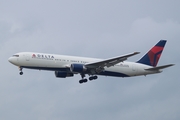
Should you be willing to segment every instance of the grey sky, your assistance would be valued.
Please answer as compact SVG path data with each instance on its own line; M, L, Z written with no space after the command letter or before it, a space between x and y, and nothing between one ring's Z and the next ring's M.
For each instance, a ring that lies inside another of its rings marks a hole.
M115 0L95 0L88 1L82 0L68 0L64 1L52 0L33 0L29 1L15 0L0 0L0 53L1 57L0 78L0 119L5 120L15 119L20 120L53 120L70 120L74 119L83 120L106 120L110 119L117 120L123 119L124 120L157 120L161 119L166 120L180 120L180 97L179 64L180 58L179 54L180 24L180 7L179 9L180 1L176 0L153 0L149 1L137 0L129 0L125 1ZM30 70L24 69L24 75L20 77L18 68L7 62L8 57L17 52L27 51L51 53L103 58L108 58L140 50L141 54L129 59L129 61L136 61L161 39L168 39L165 49L160 60L159 65L174 63L177 65L163 71L163 73L144 77L124 78L101 77L96 81L89 82L80 86L78 82L80 76L78 75L73 78L59 79L54 77L54 72Z

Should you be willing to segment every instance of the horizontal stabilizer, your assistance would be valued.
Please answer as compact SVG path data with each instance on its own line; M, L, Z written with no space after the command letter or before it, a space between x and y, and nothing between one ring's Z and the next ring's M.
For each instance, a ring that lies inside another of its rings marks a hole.
M170 65L166 65L155 67L146 69L144 70L148 70L153 71L162 69L175 65L173 64L168 64Z

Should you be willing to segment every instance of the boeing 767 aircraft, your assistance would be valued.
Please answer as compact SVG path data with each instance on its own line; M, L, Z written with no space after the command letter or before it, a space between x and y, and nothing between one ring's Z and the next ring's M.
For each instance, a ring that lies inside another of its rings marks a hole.
M111 76L118 77L127 77L145 75L158 73L162 72L162 69L169 67L174 65L175 64L170 64L161 66L157 66L157 64L159 60L163 50L166 43L166 40L160 40L157 44L144 55L141 59L136 62L127 62L126 60L130 57L139 54L139 52L135 52L128 54L111 58L107 59L100 59L81 57L70 56L62 55L48 54L44 53L26 52L22 52L14 54L13 56L8 59L10 63L11 63L19 67L20 73L21 76L23 74L22 69L24 68L41 70L45 70L54 71L56 77L60 78L73 77L75 73L76 74L80 74L82 78L79 82L80 83L85 83L88 81L85 77L86 74L89 75L89 79L90 81L98 78L97 75Z

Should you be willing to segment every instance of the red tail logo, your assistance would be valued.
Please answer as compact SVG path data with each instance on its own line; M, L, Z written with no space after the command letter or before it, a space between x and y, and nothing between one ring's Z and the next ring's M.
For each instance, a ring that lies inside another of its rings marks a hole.
M157 64L159 60L163 50L166 43L166 40L161 40L149 51L148 52L148 53L141 58L138 62L139 63L145 64L150 66L154 66L154 68Z

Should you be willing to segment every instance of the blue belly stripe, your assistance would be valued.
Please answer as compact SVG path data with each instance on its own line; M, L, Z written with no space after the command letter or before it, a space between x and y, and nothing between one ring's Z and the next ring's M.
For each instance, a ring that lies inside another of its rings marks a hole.
M67 72L71 70L68 68L56 68L42 67L33 67L25 66L21 66L22 68L35 69L39 70L43 70L56 71L67 71Z
M104 72L99 73L99 75L111 76L118 77L130 77L127 75L122 73L114 72L106 71L102 71Z
M45 67L35 67L21 66L23 68L33 69L42 70L56 71L61 71L70 72L70 69L68 68L51 68L47 67L49 68ZM122 73L114 72L106 71L104 71L98 74L99 75L109 76L120 77L131 77L127 75ZM88 74L87 72L86 74Z

